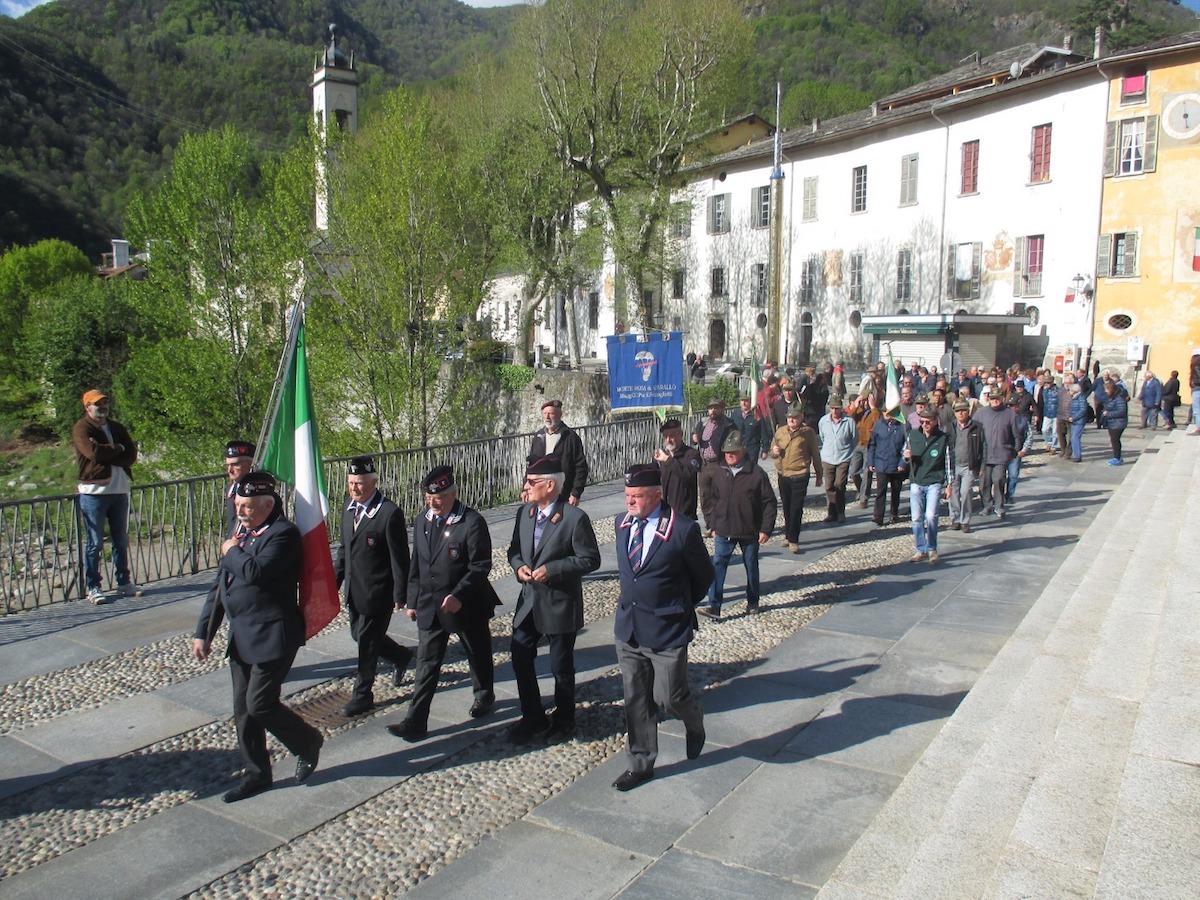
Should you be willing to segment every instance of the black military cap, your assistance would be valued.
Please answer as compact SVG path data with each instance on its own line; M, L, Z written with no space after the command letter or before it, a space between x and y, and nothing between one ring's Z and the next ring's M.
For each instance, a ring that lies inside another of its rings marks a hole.
M557 455L551 455L529 460L527 467L527 475L550 475L563 473L563 469L561 457Z
M424 486L426 494L437 494L454 487L453 468L448 465L440 465L431 469L424 480Z
M681 429L682 427L680 420L676 419L666 419L660 427L660 433L665 433L670 430Z
M257 471L249 473L238 479L235 488L236 495L242 497L270 496L275 493L276 479L268 472Z
M349 475L365 475L376 474L376 469L374 463L373 458L369 456L360 456L352 458L349 462L347 471Z
M226 444L225 451L225 458L229 459L233 459L242 457L253 458L256 449L255 444L245 441L231 441Z
M625 473L625 486L630 487L653 487L661 485L661 474L658 466L654 464L635 464L628 467Z

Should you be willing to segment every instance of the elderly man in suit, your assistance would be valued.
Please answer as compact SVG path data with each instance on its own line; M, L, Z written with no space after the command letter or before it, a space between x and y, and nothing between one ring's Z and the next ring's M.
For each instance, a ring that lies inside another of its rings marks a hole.
M225 493L226 513L224 532L230 536L237 528L236 499L236 486L239 479L250 472L253 467L253 460L256 450L255 444L244 441L228 441L224 451L224 466L228 483Z
M600 567L600 554L591 521L583 510L561 500L565 476L561 460L555 455L530 462L525 481L528 500L518 511L507 556L517 579L522 585L514 616L511 643L512 664L520 699L521 717L508 732L512 743L525 743L541 733L547 744L561 743L575 736L575 673L573 652L576 636L584 624L582 577ZM538 643L544 635L549 641L550 666L555 682L553 714L547 718L538 685L535 664Z
M342 588L349 615L351 633L358 645L358 662L352 699L342 710L343 716L352 717L368 712L374 706L373 687L378 661L381 656L394 666L393 684L398 687L413 656L411 650L396 643L387 633L393 612L405 609L410 558L406 527L403 514L395 504L378 490L378 476L372 457L360 455L348 463L348 492L350 500L342 516L341 539L335 570L338 585Z
M550 455L557 455L562 461L564 480L563 495L570 505L577 505L588 480L589 466L580 435L562 421L562 402L556 398L543 402L541 409L545 426L534 435L528 461L532 461Z
M475 719L489 714L494 704L494 669L489 622L500 601L488 578L492 563L492 546L489 530L483 516L459 500L451 466L441 464L430 471L424 481L428 510L414 522L406 603L408 617L418 623L419 639L413 697L404 721L387 727L389 733L413 742L425 738L431 703L451 633L456 634L464 648L472 677L474 700L468 714Z
M687 651L697 623L695 610L713 580L714 570L696 522L677 513L663 502L659 469L652 465L635 465L628 468L625 478L626 514L616 516L616 543L620 590L614 628L617 654L622 672L627 730L627 770L612 783L615 789L626 792L652 778L658 749L657 725L660 708L680 718L685 726L687 759L697 759L705 741L703 713L687 682Z
M193 655L201 661L208 658L213 637L223 614L229 618L230 634L227 651L233 683L234 715L239 747L246 765L244 781L222 797L230 804L265 791L272 786L272 770L266 742L267 730L297 757L295 777L298 784L307 781L317 765L324 736L281 702L281 687L305 638L304 620L298 604L298 589L302 560L302 541L298 529L284 517L275 495L275 479L268 473L252 472L239 479L236 490L239 531L222 544L217 576L220 591L209 593L193 637Z

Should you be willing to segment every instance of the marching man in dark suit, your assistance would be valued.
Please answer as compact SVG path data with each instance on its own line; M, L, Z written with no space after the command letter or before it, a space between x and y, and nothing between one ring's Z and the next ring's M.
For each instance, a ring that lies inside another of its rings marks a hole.
M589 467L582 441L578 434L562 422L562 402L556 399L545 401L542 405L544 428L536 433L533 439L528 460L532 461L550 455L560 456L565 480L562 493L570 505L577 505L587 483Z
M681 421L669 418L661 425L662 447L654 452L654 458L660 467L663 497L673 509L693 519L697 518L698 476L702 465L699 451L684 443Z
M253 465L253 460L256 450L255 444L244 441L231 441L226 444L224 453L225 459L224 464L228 485L225 492L226 514L224 531L227 536L237 530L236 495L236 486L239 479L251 472Z
M628 770L615 780L612 787L625 792L651 779L658 751L657 722L660 707L681 719L685 725L687 759L697 759L705 741L703 713L687 682L687 651L697 623L695 607L704 598L715 573L697 523L663 504L658 467L651 465L634 465L627 469L625 494L628 514L617 516L615 527L620 593L614 626L617 655L622 670L627 730Z
M268 472L252 472L240 478L236 485L238 532L223 543L217 577L222 591L209 593L194 634L193 655L201 661L209 656L213 636L224 614L229 620L230 634L227 651L233 683L234 716L239 746L246 765L244 781L222 797L229 804L265 791L272 786L272 771L266 743L267 730L297 757L295 776L297 783L307 782L317 765L324 736L280 701L281 687L304 640L305 628L297 598L302 559L302 540L298 529L284 517L274 494L276 481Z
M514 615L511 645L512 666L519 693L522 717L509 731L509 740L520 744L543 732L547 744L559 744L575 736L575 673L573 652L576 636L584 624L582 577L599 568L601 559L592 524L584 511L561 500L565 476L560 458L550 455L530 462L525 483L528 502L518 510L507 558L522 587ZM534 670L538 644L543 635L549 639L550 663L555 682L555 708L548 721Z
M413 698L404 721L386 728L392 734L413 742L427 735L429 711L451 632L457 635L465 650L472 677L474 700L468 714L474 719L489 714L494 704L494 670L489 623L500 601L488 578L492 565L492 546L488 527L482 516L459 500L451 466L444 465L433 468L424 481L428 510L414 522L407 594L407 615L419 625L419 640Z
M410 557L406 526L402 511L377 489L378 476L371 456L353 458L348 465L348 490L350 501L342 517L341 542L335 568L338 586L342 588L349 613L351 633L358 644L358 667L352 700L341 710L349 718L369 711L374 706L373 687L378 660L381 656L395 667L393 683L398 687L413 656L411 650L396 643L386 634L394 611L405 609Z

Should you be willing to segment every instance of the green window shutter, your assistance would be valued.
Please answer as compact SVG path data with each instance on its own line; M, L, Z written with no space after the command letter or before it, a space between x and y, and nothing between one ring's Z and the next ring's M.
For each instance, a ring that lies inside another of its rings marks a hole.
M1119 153L1118 122L1107 122L1106 127L1106 134L1104 156L1104 177L1113 177L1116 173Z
M1145 143L1143 165L1143 172L1154 172L1156 167L1157 145L1159 116L1155 115L1146 116L1145 129Z
M951 243L948 247L946 267L947 269L947 278L946 282L947 296L952 299L958 299L957 294L956 264L957 260L957 249L955 243Z
M1024 271L1026 240L1024 236L1015 238L1014 258L1013 296L1025 296Z
M1111 277L1112 272L1111 261L1112 239L1111 234L1101 234L1099 237L1097 257L1097 279L1104 277Z
M1137 269L1137 254L1138 236L1136 232L1127 232L1124 249L1124 271L1127 276L1134 276L1138 274Z
M972 267L971 290L971 299L979 299L981 295L982 261L983 251L983 246L982 242L974 242L972 248Z

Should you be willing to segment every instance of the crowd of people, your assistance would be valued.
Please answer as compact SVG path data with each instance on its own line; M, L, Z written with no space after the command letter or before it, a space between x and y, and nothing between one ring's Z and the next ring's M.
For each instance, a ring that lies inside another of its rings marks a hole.
M1089 423L1110 433L1112 466L1123 464L1121 435L1128 426L1130 393L1117 372L1067 372L1060 381L1051 370L963 369L948 378L934 368L888 371L881 362L850 392L840 366L789 375L767 366L756 399L745 393L730 417L722 400L713 399L685 442L682 421L666 419L652 462L633 461L625 473L625 511L614 518L619 584L614 636L625 696L627 768L612 787L628 791L652 779L658 751L657 725L664 712L684 722L687 758L697 759L705 743L703 712L688 683L688 650L700 618L721 622L727 570L737 550L746 572L746 614L760 612L759 552L773 536L781 510L783 548L798 554L809 485L824 489L826 526L845 522L849 492L878 526L900 522L900 495L907 480L915 562L937 564L940 503L948 499L952 529L971 532L977 509L1001 521L1016 497L1022 464L1041 435L1045 452L1079 463L1082 434ZM380 491L372 457L351 460L335 569L358 652L347 718L375 708L373 688L380 658L391 664L396 687L414 662L413 694L404 718L387 731L412 743L423 739L450 636L456 635L468 659L473 691L470 718L487 717L495 705L491 620L501 602L491 581L492 541L484 518L459 499L453 466L437 465L423 478L426 506L409 529L402 510ZM253 470L254 444L232 440L225 449L227 528L216 576L193 635L192 653L206 660L221 620L228 620L235 729L245 766L243 781L223 796L233 803L266 791L274 783L265 735L270 732L296 756L295 782L306 782L318 767L323 736L281 701L281 689L306 634L297 602L303 551L298 529L286 519L273 476ZM590 473L581 437L562 421L562 402L548 399L541 408L544 425L533 438L507 556L519 588L509 646L521 713L506 735L514 745L563 743L576 736L574 641L584 625L583 579L602 562L592 522L579 504ZM85 570L90 600L101 603L99 561L104 525L109 524L118 591L129 596L140 591L128 572L126 534L130 470L138 449L127 431L109 417L109 397L89 390L74 435L87 536ZM1175 428L1180 385L1176 371L1162 383L1147 370L1139 392L1143 428ZM392 615L401 612L417 624L416 652L387 636ZM555 689L549 706L539 691L534 660L545 642ZM1194 420L1200 421L1200 353L1189 370ZM889 380L899 402L888 406Z

